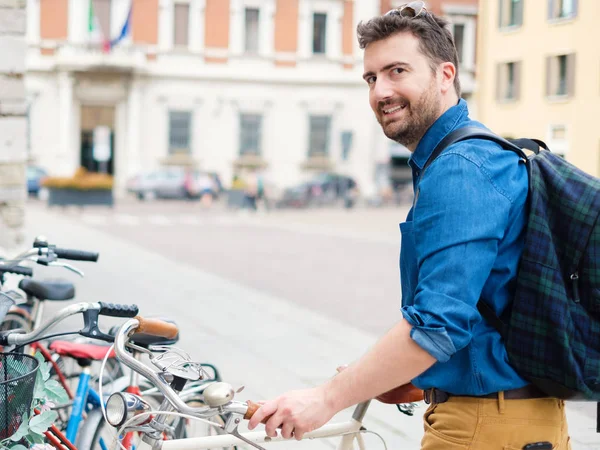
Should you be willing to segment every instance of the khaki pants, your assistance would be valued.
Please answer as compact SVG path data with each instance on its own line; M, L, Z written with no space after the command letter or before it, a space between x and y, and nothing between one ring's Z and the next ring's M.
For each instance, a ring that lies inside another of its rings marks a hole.
M421 450L521 450L527 444L545 441L551 442L554 450L571 450L565 414L564 402L553 398L518 400L505 400L501 392L498 399L483 399L471 397L452 397L445 403L431 404L424 415L425 434L422 441Z

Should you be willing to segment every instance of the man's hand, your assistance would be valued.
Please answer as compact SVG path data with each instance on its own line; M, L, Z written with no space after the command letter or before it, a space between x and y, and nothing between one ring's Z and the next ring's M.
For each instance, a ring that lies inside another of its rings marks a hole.
M252 417L247 427L251 430L267 418L265 429L268 436L277 437L277 428L282 428L281 435L288 440L293 437L298 440L302 439L303 435L324 425L338 412L328 404L326 396L326 384L316 388L289 392L273 400L264 403Z

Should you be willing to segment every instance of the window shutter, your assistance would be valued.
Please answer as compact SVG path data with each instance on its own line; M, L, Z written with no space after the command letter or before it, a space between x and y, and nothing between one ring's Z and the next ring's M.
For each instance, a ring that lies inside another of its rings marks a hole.
M575 94L575 72L576 56L574 53L567 55L567 95L572 98Z
M499 63L496 66L496 101L498 102L502 101L503 97L502 90L502 72L503 64Z
M572 0L573 2L573 6L572 17L577 17L578 13L578 0Z
M92 1L94 13L99 25L102 32L104 36L110 36L111 32L111 18L112 0L107 0L101 1L95 0L97 1Z
M189 43L189 4L174 4L174 46L187 47Z
M498 24L499 28L502 28L504 25L503 15L504 13L504 4L505 0L498 0L498 6L499 4L498 13Z
M518 61L520 62L514 62L514 100L520 100L521 84L521 72L522 62Z
M547 97L551 95L552 95L552 85L551 87L553 77L551 72L552 68L552 60L553 56L550 56L546 57L546 89L545 94Z
M555 5L555 0L549 0L547 1L548 7L548 14L547 16L549 21L555 17L555 13L554 9Z

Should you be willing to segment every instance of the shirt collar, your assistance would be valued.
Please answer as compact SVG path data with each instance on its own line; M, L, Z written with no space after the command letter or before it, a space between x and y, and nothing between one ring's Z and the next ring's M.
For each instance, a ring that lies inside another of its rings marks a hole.
M409 164L416 169L422 169L425 164L433 152L435 148L445 136L455 129L459 123L468 117L468 110L466 101L461 98L457 104L450 108L436 120L433 124L427 131L419 143L409 160Z

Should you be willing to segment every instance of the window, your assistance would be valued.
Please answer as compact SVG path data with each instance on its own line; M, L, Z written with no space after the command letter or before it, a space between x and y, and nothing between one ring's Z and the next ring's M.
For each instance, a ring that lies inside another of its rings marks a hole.
M514 27L521 26L523 22L523 0L499 0L499 9L500 7L499 16L499 25L501 28L508 27Z
M192 114L188 111L169 111L169 154L191 154L191 128Z
M521 62L508 62L499 64L497 70L497 100L502 102L507 101L514 101L519 99L520 95Z
M547 142L549 147L554 153L564 157L568 152L568 141L567 126L563 124L558 125L549 125L549 134Z
M574 95L575 73L575 54L567 54L547 57L546 68L546 95L550 97L558 96L563 97L570 97Z
M261 155L262 122L262 116L257 114L240 114L240 156L249 155Z
M454 41L458 56L458 60L461 65L464 61L464 44L465 24L454 24L453 31L454 37Z
M310 116L310 132L308 153L310 157L328 156L329 151L331 120L331 116Z
M325 54L326 50L326 30L327 14L321 13L314 13L313 18L313 54Z
M253 8L245 8L245 51L249 53L257 53L259 49L259 9Z
M188 47L189 43L189 4L174 4L174 45L177 47Z
M549 0L548 3L549 7L548 14L548 19L566 19L575 17L577 14L577 0Z

